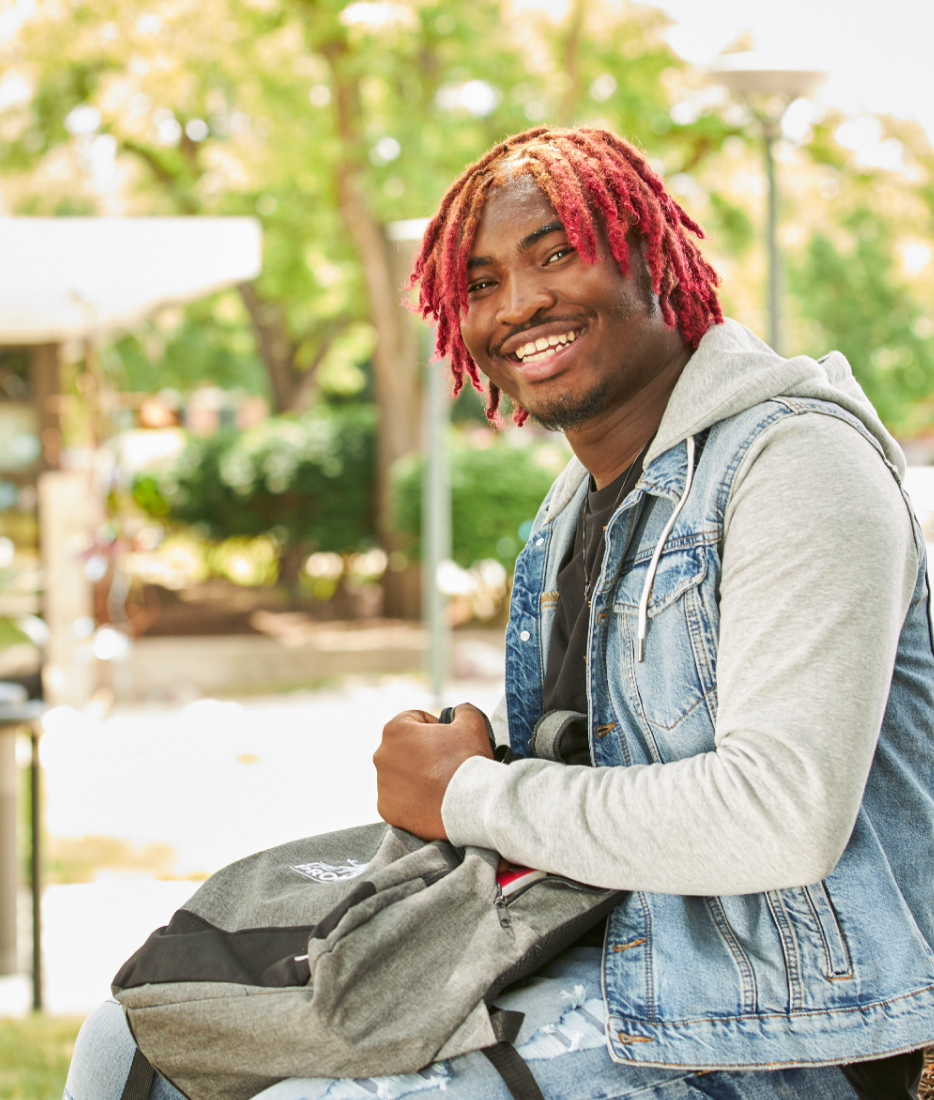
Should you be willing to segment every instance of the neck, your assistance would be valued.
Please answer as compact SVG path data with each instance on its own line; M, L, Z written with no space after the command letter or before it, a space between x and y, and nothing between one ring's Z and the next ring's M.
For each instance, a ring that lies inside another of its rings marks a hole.
M592 476L598 489L612 482L630 466L657 431L674 387L692 354L692 349L679 340L678 345L660 368L652 374L640 388L618 404L610 402L605 409L580 427L566 430L566 436L575 454Z

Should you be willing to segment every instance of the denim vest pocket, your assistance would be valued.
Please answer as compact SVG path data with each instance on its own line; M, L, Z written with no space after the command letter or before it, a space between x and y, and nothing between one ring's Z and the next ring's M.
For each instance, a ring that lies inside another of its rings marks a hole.
M661 760L676 759L713 748L713 718L716 706L715 687L716 641L710 626L718 621L718 615L709 566L710 548L701 543L688 546L676 546L661 555L648 606L648 628L643 662L637 661L637 610L648 573L649 557L637 561L620 579L614 603L619 651L617 657L627 674L622 681L629 685L630 705L652 727ZM692 736L683 744L666 743L666 735L694 711L699 711L698 744Z
M822 936L826 955L827 977L831 980L847 979L853 977L852 964L849 949L833 902L825 881L803 888Z
M652 591L648 606L648 614L651 619L665 610L688 590L700 584L707 574L707 548L702 542L689 545L666 548L660 557L652 584ZM614 609L636 615L651 559L651 547L637 559L620 579L620 583L615 594Z
M835 983L853 978L850 952L825 883L821 882L810 886L770 891L765 895L782 942L788 983L789 1011L794 1012L825 1006L828 997L814 983L819 977Z

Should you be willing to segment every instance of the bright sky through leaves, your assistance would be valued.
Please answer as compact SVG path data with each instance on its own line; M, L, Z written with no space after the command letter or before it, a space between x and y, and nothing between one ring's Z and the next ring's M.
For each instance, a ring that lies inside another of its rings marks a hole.
M697 64L709 63L719 51L748 31L756 48L784 65L825 70L829 75L816 98L849 114L878 113L918 119L934 144L934 80L930 63L930 45L934 38L934 5L928 0L890 0L884 5L863 0L842 4L837 0L785 0L780 4L739 0L706 0L701 6L693 0L664 0L659 4L676 22L667 35L670 44L685 59Z
M662 8L675 22L666 35L673 50L696 65L710 64L721 50L748 32L757 50L774 59L777 67L817 68L828 72L828 78L817 94L819 101L853 115L882 113L920 121L934 145L934 75L929 54L934 37L934 4L929 0L889 0L884 4L871 0L784 0L780 3L756 0L660 0L651 6ZM569 0L512 0L517 9L545 11L557 19L565 16Z

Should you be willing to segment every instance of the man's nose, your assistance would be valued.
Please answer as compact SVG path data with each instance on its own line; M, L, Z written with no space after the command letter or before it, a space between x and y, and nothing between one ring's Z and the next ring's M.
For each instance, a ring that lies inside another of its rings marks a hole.
M506 284L496 314L497 322L504 325L513 325L526 323L540 311L552 307L555 303L555 295L538 280L533 278L513 277Z

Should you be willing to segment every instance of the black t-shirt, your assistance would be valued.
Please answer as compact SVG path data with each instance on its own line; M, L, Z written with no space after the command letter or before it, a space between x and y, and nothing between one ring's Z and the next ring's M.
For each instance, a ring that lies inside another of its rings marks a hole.
M551 632L548 658L543 688L544 711L571 710L586 714L588 710L586 665L589 619L588 591L596 587L604 555L606 527L617 506L633 488L642 471L641 456L632 468L601 489L596 489L592 480L579 517L574 539L560 565L557 580L558 598ZM583 740L574 746L573 758L566 756L566 763L590 764L590 758L585 729Z
M596 587L605 551L605 529L617 506L633 488L642 470L641 458L633 468L602 489L596 489L592 480L579 517L574 539L560 565L557 581L558 598L552 628L543 692L544 710L570 710L588 714L586 663L590 608L587 595ZM839 1067L860 1100L917 1100L917 1088L923 1068L923 1051L919 1050L863 1063L855 1063ZM566 764L591 765L586 723L582 722L571 730L561 745ZM576 946L603 946L606 926L605 919L581 937Z

